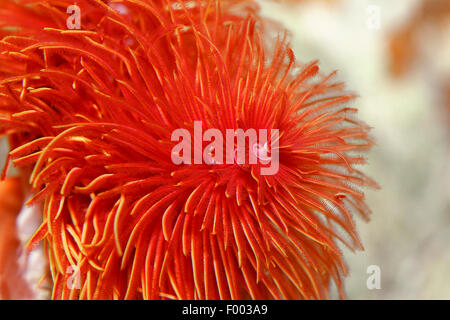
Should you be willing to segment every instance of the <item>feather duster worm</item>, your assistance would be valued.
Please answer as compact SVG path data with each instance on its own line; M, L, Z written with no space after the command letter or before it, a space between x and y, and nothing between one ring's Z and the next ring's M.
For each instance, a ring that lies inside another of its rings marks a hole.
M82 30L67 30L65 9L73 3L67 0L6 2L0 11L0 18L5 36L1 42L0 121L3 134L7 135L11 145L10 160L26 172L35 195L29 202L43 202L43 223L29 243L30 247L43 239L50 265L54 299L319 299L329 297L330 282L334 281L343 296L342 276L347 272L337 242L341 242L352 249L361 248L350 212L355 211L366 217L370 214L359 187L376 184L354 167L366 161L358 154L372 146L368 127L354 118L355 109L346 105L354 97L342 91L343 85L333 81L333 75L321 76L316 62L301 66L294 61L294 55L283 37L272 46L263 40L263 25L253 4L240 1L149 1L143 0L77 1L82 13ZM202 121L204 128L279 129L279 171L275 175L261 176L256 165L174 165L171 160L171 132L178 128L192 128L193 121ZM79 271L81 287L69 286L70 268L75 266Z

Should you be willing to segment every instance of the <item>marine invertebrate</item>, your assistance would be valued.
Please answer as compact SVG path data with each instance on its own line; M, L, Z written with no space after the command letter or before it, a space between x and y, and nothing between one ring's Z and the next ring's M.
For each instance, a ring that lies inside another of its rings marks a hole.
M8 2L0 12L0 17L7 34L1 42L0 111L2 132L8 136L12 148L10 160L25 171L35 195L31 201L44 203L43 223L30 242L30 246L43 239L50 264L54 298L109 299L231 299L254 298L294 299L327 298L330 280L342 291L342 276L347 271L336 242L341 241L351 248L361 248L351 215L352 209L367 217L369 210L358 187L376 184L354 167L366 161L358 153L372 146L367 127L353 116L357 109L345 106L354 96L343 92L343 84L332 81L334 75L320 75L317 61L303 66L297 64L285 38L280 38L272 48L262 37L264 23L258 18L254 4L243 1L171 1L119 0L115 1L85 0L77 2L84 13L81 30L67 30L65 8L72 3L66 0ZM171 160L173 130L184 127L192 129L194 121L202 121L205 128L230 129L279 129L279 172L270 176L259 175L258 165L175 165ZM67 285L70 266L79 267L82 287L78 289Z
M17 215L19 212L23 202L23 195L20 178L15 177L11 177L0 182L0 271L0 299L18 299L22 297L30 297L31 294L27 285L22 278L17 262L20 251L18 250L19 242L15 227Z

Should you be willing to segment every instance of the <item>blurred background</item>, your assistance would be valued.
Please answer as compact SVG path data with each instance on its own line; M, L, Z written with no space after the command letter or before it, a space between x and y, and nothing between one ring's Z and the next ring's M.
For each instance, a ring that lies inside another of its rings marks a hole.
M322 72L327 73L337 69L339 80L346 82L347 88L359 94L360 98L353 104L360 109L360 118L374 127L372 133L378 143L369 154L369 165L363 169L381 185L381 191L367 191L368 204L373 210L371 221L367 223L357 218L357 226L366 251L353 253L343 248L351 272L346 280L346 291L349 299L450 299L450 69L450 0L405 0L401 1L381 0L334 0L272 1L260 1L263 15L279 22L290 31L297 60L304 63L319 59ZM368 277L367 268L372 265L379 266L381 273L381 288L370 290L365 286Z
M370 224L356 218L359 233L366 251L353 253L343 247L350 273L346 280L346 291L349 299L450 299L450 87L450 0L319 0L287 1L257 0L261 5L263 15L277 21L289 30L297 60L305 63L319 58L322 73L339 70L338 79L346 82L348 89L359 94L360 98L353 103L360 109L360 118L375 128L372 132L377 144L369 155L369 164L363 169L381 185L381 191L367 191L368 204L374 210ZM381 288L369 290L365 284L368 278L367 267L377 265L381 272ZM7 149L7 144L0 140L0 155L3 159Z

